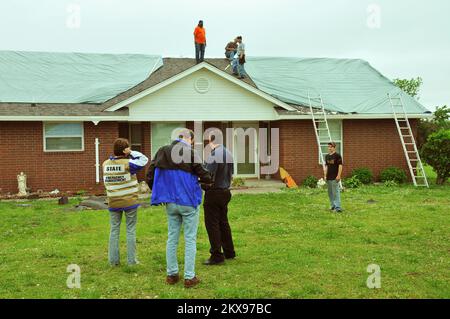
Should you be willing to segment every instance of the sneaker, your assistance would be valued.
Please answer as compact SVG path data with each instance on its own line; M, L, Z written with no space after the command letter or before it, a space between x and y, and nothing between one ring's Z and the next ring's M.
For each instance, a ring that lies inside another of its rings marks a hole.
M342 211L342 209L338 208L340 209L335 209L336 214L337 213L341 213Z
M177 275L171 275L166 277L166 283L170 285L173 285L179 282L180 279L179 274L175 274Z
M195 276L194 278L190 279L185 279L184 283L184 287L187 288L191 288L199 284L200 282L200 280Z
M330 209L330 211L334 211L335 210L335 206L332 206Z

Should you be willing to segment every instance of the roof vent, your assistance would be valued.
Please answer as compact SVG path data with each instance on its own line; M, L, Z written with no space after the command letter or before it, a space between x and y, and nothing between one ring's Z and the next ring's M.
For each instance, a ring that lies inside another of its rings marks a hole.
M202 94L208 92L210 88L210 80L204 77L201 77L196 80L194 85L197 92Z

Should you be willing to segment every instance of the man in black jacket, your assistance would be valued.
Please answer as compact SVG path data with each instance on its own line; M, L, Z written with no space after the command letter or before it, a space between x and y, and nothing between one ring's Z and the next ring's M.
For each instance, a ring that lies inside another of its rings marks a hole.
M205 224L210 243L210 258L203 263L206 265L223 264L225 259L231 259L235 257L235 253L231 230L228 220L228 204L231 199L231 194L230 189L233 172L233 159L231 153L215 138L222 133L217 130L211 132L209 136L209 145L212 149L211 154L207 160L207 169L212 174L213 184L209 187L204 187L205 191L204 207L205 217Z

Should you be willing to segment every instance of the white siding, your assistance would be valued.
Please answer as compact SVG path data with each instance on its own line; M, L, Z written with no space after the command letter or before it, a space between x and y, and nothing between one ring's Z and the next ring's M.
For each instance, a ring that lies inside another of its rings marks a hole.
M130 120L143 121L143 120L154 121L214 121L227 120L231 121L256 120L272 120L276 119L276 113L272 103L221 77L206 69L202 69L194 73L138 100L129 105ZM195 81L199 78L207 78L210 82L209 90L205 93L199 93L195 88Z

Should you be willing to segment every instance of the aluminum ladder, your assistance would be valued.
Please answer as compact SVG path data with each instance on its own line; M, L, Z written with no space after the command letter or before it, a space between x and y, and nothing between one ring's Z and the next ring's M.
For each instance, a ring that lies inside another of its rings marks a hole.
M320 94L316 97L312 97L308 91L308 100L314 128L316 139L318 145L319 151L320 164L322 164L324 170L325 168L325 156L328 152L328 143L332 141L331 135L328 124L327 117L324 107L323 100ZM320 104L320 111L314 112L313 104L319 106Z
M406 160L410 171L411 177L415 186L429 187L428 181L422 163L407 115L401 94L394 96L387 94L393 111L394 118L401 141Z

